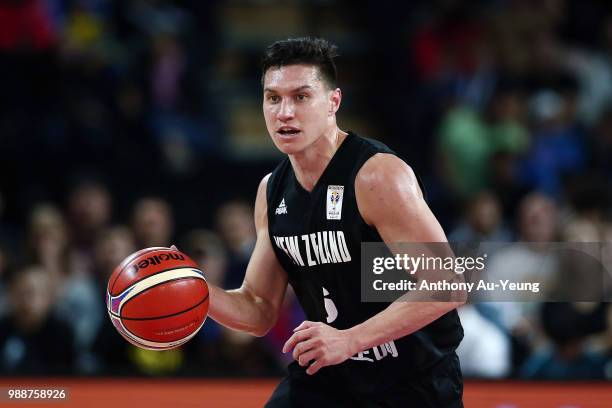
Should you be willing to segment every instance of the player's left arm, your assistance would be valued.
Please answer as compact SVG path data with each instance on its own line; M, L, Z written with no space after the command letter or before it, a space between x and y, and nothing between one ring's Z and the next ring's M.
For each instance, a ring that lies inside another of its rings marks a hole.
M368 160L360 170L356 178L355 187L357 203L362 217L368 224L376 229L386 244L413 242L421 243L436 242L448 242L439 223L425 202L416 178L412 170L405 162L393 155L379 153ZM463 304L463 301L427 302L408 302L398 301L391 304L384 310L364 322L346 330L338 330L323 323L306 321L296 328L293 336L288 340L283 349L285 353L293 348L293 357L304 367L314 360L307 370L308 374L313 374L324 366L338 364L361 351L413 333L452 310Z

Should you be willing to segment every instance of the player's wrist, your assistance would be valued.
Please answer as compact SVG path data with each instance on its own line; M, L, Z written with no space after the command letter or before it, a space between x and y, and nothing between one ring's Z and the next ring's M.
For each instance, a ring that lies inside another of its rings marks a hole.
M362 344L362 341L358 326L355 326L351 328L344 331L347 338L347 342L350 355L352 356L360 352L365 348Z

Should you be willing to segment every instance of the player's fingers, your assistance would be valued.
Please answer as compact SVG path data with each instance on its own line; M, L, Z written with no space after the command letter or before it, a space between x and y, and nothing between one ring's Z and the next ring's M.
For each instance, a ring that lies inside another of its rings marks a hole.
M294 348L296 344L302 341L307 340L311 335L311 331L308 329L304 329L306 330L301 330L294 333L287 341L284 345L281 352L285 353Z
M299 359L300 355L314 348L316 341L311 338L309 339L301 342L296 345L293 350L293 357L296 361L297 360Z
M298 359L297 360L300 366L307 366L312 360L316 360L321 354L322 353L318 350L313 349L300 355Z
M306 373L310 375L312 375L316 373L320 369L324 367L325 365L322 361L318 360L317 360L307 368Z
M304 321L299 325L295 328L293 330L294 332L308 328L313 326L317 323L309 321L305 320L307 321Z
M177 247L175 245L171 245L170 249L176 251L178 251Z

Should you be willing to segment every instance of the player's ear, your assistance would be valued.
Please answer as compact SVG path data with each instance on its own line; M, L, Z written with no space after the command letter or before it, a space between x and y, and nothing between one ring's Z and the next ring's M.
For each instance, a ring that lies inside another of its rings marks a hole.
M329 113L330 115L335 114L338 110L339 109L342 97L342 93L339 87L330 92L330 106Z

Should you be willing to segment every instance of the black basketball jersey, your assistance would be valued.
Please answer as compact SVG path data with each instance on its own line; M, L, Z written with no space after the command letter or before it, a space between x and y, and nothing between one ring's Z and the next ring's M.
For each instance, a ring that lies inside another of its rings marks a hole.
M349 133L336 152L311 192L306 191L299 183L288 158L278 165L269 178L267 186L268 225L270 238L277 258L284 269L308 320L324 322L338 329L347 329L368 319L387 307L387 303L361 303L360 250L362 242L382 242L377 231L365 223L358 210L354 189L356 175L364 163L376 153L394 153L385 144ZM415 380L446 355L453 353L463 336L463 331L456 311L452 311L413 334L359 353L342 364L321 369L319 373L347 389L357 392L371 392L391 387L398 382ZM291 370L306 370L293 363Z

